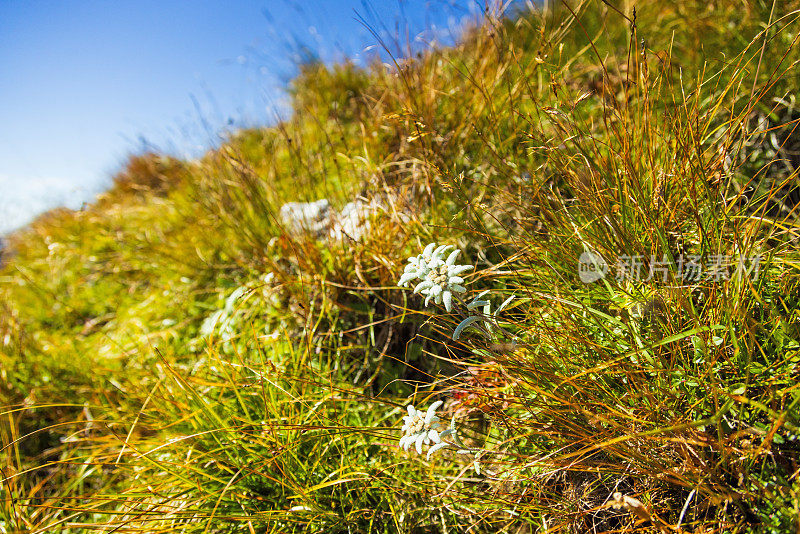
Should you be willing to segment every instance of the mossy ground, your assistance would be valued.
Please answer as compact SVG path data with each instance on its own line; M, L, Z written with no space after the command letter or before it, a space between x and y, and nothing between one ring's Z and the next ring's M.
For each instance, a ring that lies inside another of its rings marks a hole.
M275 127L242 131L196 162L151 154L134 157L108 193L82 211L52 211L15 235L0 278L1 532L704 532L800 532L798 461L800 414L800 281L798 243L798 50L800 2L577 2L501 17L490 13L454 47L371 67L307 65L292 85L294 116ZM395 286L406 260L434 240L462 248L461 262L474 264L466 299L490 289L494 306L516 294L491 337L471 329L455 342L451 333L463 317L423 305L421 298ZM363 240L325 240L287 230L278 212L282 203L327 198L338 208L358 196L381 201ZM444 399L443 416L455 416L464 442L483 451L478 475L469 456L440 451L430 461L397 448L405 405L423 406ZM662 275L580 282L577 261L586 250L613 259L640 255L646 274L657 260L668 266ZM678 260L693 257L706 265L716 257L762 258L757 272L689 281L676 275ZM608 506L617 491L641 504L618 510Z

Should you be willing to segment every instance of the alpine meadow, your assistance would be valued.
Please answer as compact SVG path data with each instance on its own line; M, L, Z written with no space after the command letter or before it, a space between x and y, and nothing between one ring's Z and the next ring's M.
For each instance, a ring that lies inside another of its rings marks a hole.
M800 0L555 0L526 7L488 6L480 20L464 28L457 44L399 56L375 33L385 57L370 64L305 62L289 86L291 117L270 127L239 130L194 161L149 151L131 156L110 189L82 210L54 209L8 237L0 268L0 533L565 533L800 533L800 131Z

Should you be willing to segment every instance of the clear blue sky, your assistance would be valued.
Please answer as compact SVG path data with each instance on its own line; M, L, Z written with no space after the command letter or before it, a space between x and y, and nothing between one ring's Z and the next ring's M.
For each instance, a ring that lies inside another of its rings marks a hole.
M0 233L24 223L41 211L63 204L75 208L106 187L126 155L148 146L179 154L198 154L219 141L219 133L229 126L268 124L285 105L283 89L292 77L299 50L305 45L326 62L340 61L346 56L363 62L377 41L356 18L358 13L383 36L399 33L429 41L450 42L463 20L480 9L483 0L327 0L311 1L289 0L0 0Z

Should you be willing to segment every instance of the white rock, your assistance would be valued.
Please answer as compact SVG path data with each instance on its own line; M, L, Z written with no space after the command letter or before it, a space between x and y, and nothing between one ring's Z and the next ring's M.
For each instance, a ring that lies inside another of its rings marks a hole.
M366 202L358 200L346 204L340 212L332 209L327 199L322 199L317 201L305 203L295 202L284 204L280 210L281 218L290 230L296 232L308 231L318 238L328 238L334 240L360 240L370 231L370 218L381 205L376 201Z
M336 218L330 232L330 237L334 239L350 239L358 241L370 230L370 216L378 209L378 204L374 202L367 204L358 200L345 205L341 212Z
M299 232L306 230L319 237L321 237L327 234L331 224L331 210L329 201L325 198L314 202L292 202L284 204L280 210L280 214L283 221L292 231Z

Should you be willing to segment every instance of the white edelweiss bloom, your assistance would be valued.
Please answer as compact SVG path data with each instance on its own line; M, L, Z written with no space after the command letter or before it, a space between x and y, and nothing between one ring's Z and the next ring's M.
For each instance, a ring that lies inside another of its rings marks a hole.
M420 255L409 258L403 274L397 284L402 287L406 286L415 279L424 279L430 271L432 267L439 264L442 260L443 254L453 245L441 245L437 248L435 243L429 243Z
M428 271L428 263L429 263L435 247L435 243L430 243L420 255L408 258L408 265L404 268L404 273L397 284L402 287L408 285L409 282L417 278L424 278Z
M443 304L448 312L452 310L453 293L465 293L467 289L463 286L464 280L460 275L466 271L472 269L472 265L456 265L455 261L460 251L456 249L451 252L446 261L439 260L434 264L430 266L430 270L423 281L415 287L414 292L419 292L427 297L425 303L426 307L432 299L437 304Z
M404 450L408 450L413 443L418 453L422 455L422 449L423 445L428 445L435 444L432 449L439 450L442 443L441 439L451 433L449 429L443 430L435 411L442 405L443 401L436 401L428 408L427 412L423 412L410 405L407 408L409 415L404 416L404 424L402 428L403 434L399 443Z
M452 311L453 294L466 292L463 279L460 275L466 271L472 269L472 265L458 265L454 263L461 250L452 250L445 261L444 255L449 249L453 248L452 245L441 245L437 247L435 243L430 243L420 255L408 259L409 263L406 267L398 283L399 286L406 286L415 279L422 280L414 287L413 292L425 296L425 306L429 305L432 299L436 304L443 304L448 312Z

